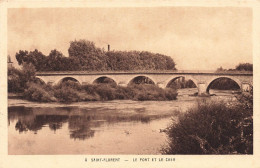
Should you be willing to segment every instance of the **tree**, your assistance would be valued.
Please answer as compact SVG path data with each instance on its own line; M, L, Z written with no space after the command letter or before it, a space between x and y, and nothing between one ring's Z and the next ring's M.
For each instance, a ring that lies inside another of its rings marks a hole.
M24 89L22 85L21 84L20 78L22 75L21 71L13 67L12 68L8 68L8 92L16 93L23 92Z
M19 65L23 65L25 63L31 64L30 63L35 67L37 71L41 71L45 69L46 69L46 56L36 49L33 51L31 51L29 52L25 50L26 51L21 50L17 53L16 54L16 58L18 62Z
M25 88L27 87L25 86L28 82L35 81L36 71L35 66L33 64L29 63L23 63L23 66L21 72L22 75L20 77L21 82L24 87Z
M107 70L107 64L105 52L101 49L96 47L94 43L90 41L82 40L76 41L76 40L70 42L70 46L68 50L69 53L69 57L71 57L79 60L82 70L95 70L93 71Z
M75 40L70 42L70 46L68 50L69 53L69 57L65 57L61 52L55 49L50 52L48 56L46 56L42 53L36 49L32 51L21 50L15 55L19 65L23 65L25 63L34 65L36 71L76 71L80 70L91 71L110 71L108 70L117 71L122 71L145 70L176 70L175 63L171 57L165 55L152 53L147 51L112 51L106 52L102 49L95 46L94 42L83 40Z
M52 49L47 59L46 60L48 67L46 70L49 71L58 71L67 70L67 67L68 65L66 60L69 58L67 58L60 52L55 49L53 51Z
M241 64L237 65L235 69L241 71L253 71L253 64L247 63L239 63Z
M21 65L25 60L28 54L28 51L24 50L26 51L21 50L20 49L18 53L16 53L16 58L19 65Z
M23 92L27 87L27 83L31 82L36 80L35 76L36 70L34 66L30 63L23 63L22 71L15 68L12 68L8 69L8 92L14 92L12 93Z
M141 51L109 51L111 52L106 52L107 58L108 64L107 62L108 68L109 70L113 70L117 71L117 70L121 71L138 70L175 70L175 64L172 58L171 57L160 54L156 54L149 52L145 51L139 52Z

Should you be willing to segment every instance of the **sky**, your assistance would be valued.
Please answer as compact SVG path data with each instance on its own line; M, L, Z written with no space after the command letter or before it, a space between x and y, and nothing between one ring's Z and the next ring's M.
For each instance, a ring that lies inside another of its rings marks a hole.
M97 8L8 8L8 53L16 65L15 53L21 50L25 50L32 51L36 48L47 56L53 48L60 51L67 57L70 41L82 39L93 41L97 47L107 49L107 44L110 44L111 50L128 50L149 51L155 53L160 53L172 57L176 64L177 69L182 70L215 70L221 66L228 69L233 68L240 63L253 63L252 48L252 10L249 8L227 7L154 7L110 8Z

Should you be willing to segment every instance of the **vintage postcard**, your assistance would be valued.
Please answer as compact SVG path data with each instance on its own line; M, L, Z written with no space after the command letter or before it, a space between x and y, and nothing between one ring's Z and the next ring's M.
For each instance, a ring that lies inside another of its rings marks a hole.
M15 1L0 1L1 45L1 82L0 137L1 151L0 168L61 167L114 167L218 167L260 167L259 159L259 94L260 16L260 1L200 1L196 2L184 1L98 1Z

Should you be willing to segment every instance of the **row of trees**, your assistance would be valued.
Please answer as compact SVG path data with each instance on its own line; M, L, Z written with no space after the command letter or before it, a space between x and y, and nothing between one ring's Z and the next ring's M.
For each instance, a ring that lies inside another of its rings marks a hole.
M65 57L62 53L56 50L52 50L48 56L37 50L31 51L30 52L21 50L15 55L19 65L21 65L24 63L30 63L35 66L37 71L81 71L79 70L88 71L117 71L140 70L175 70L175 63L171 57L157 53L157 54L145 51L109 51L107 52L102 49L95 46L94 42L83 40L76 40L70 42L70 46L68 50L69 54L69 57Z
M249 63L242 63L238 64L235 68L236 69L225 69L221 67L220 66L217 70L217 72L230 71L253 71L253 64Z

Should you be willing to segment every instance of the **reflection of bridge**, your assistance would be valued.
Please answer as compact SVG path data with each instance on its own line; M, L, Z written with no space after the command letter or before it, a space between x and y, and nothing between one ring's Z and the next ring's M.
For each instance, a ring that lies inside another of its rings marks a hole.
M76 80L81 84L92 84L97 79L106 77L112 79L118 85L122 86L126 86L134 79L141 76L147 77L153 81L157 85L162 88L166 88L169 83L183 76L187 80L192 80L195 84L197 86L199 95L209 92L210 85L216 80L220 78L228 78L236 82L240 87L242 91L248 91L250 85L253 85L253 72L242 72L228 71L224 72L202 71L151 71L147 72L143 71L137 72L93 72L73 71L69 71L65 72L59 71L61 72L37 72L35 77L37 77L46 83L57 84L67 78L72 78Z

